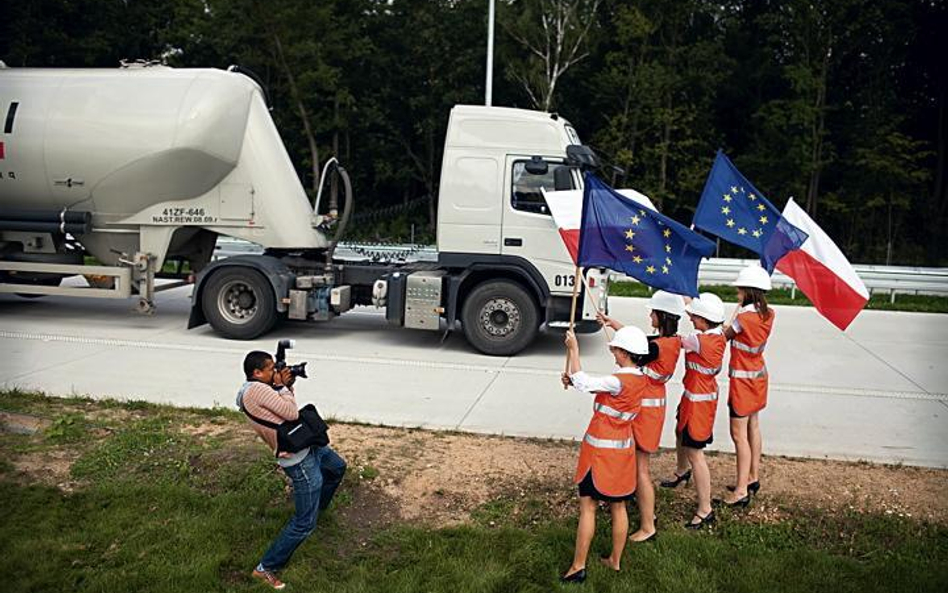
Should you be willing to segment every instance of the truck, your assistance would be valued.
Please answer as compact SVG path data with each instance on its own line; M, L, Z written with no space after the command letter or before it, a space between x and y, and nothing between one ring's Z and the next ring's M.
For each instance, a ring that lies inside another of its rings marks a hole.
M581 189L583 170L599 166L595 153L581 142L572 124L558 114L500 107L457 105L450 111L438 194L436 261L380 261L338 256L336 251L351 222L354 198L347 170L334 160L322 173L340 189L322 202L322 183L314 201L308 197L270 115L264 87L245 69L187 69L145 64L112 69L40 69L0 67L0 291L28 297L56 295L136 299L139 312L153 313L156 292L193 283L188 328L209 324L222 337L245 340L264 335L282 321L328 321L358 306L383 308L387 322L404 328L449 332L460 328L472 348L489 355L511 356L525 349L541 331L565 327L575 317L577 332L597 331L596 310L607 310L608 273L594 268L577 280L574 265L544 201L543 191ZM214 259L217 237L236 238L262 246L263 253ZM84 276L85 282L61 282L72 276ZM581 304L573 309L575 287Z

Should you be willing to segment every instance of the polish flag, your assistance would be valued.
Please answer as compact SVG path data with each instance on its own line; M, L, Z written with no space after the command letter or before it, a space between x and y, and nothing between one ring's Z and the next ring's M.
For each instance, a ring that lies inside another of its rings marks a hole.
M791 198L783 211L783 218L810 236L799 249L789 252L777 262L776 268L793 279L798 287L810 300L819 312L841 330L845 330L870 298L868 290L844 255L832 240Z
M577 263L579 238L582 215L583 190L550 191L542 190L545 199L561 237L565 244L573 262ZM621 189L615 191L638 204L657 212L656 208L648 197L632 189Z

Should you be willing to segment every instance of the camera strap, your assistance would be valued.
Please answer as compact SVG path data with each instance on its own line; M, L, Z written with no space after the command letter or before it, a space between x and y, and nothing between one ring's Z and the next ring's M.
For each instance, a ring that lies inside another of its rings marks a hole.
M252 421L269 428L276 430L279 428L279 424L264 420L255 416L248 411L244 405L243 400L246 388L251 383L247 382L241 389L238 395L238 406L242 412L244 412Z

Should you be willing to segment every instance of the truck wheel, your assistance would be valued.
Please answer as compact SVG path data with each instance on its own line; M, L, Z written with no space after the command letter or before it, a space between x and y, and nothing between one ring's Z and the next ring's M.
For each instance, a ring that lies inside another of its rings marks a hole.
M205 317L213 328L225 337L244 340L253 339L269 331L277 321L277 315L274 292L268 280L261 274L253 269L237 267L221 269L212 276L204 288L202 296L202 306Z
M483 283L476 287L468 296L464 302L462 310L462 324L465 335L470 344L481 352L489 355L506 356L518 353L533 341L538 329L538 313L536 304L529 294L519 285L510 281L498 280Z

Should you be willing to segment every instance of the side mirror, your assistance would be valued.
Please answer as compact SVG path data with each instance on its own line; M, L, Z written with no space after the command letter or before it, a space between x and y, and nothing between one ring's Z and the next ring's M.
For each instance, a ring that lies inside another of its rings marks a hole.
M594 169L600 167L600 161L592 149L584 145L568 145L566 148L567 161L570 165L579 167L582 169Z
M529 162L527 162L525 167L526 171L532 175L547 175L549 168L548 163L538 156L533 156Z
M554 187L555 191L562 191L574 189L573 185L572 170L570 167L559 166L554 171Z

